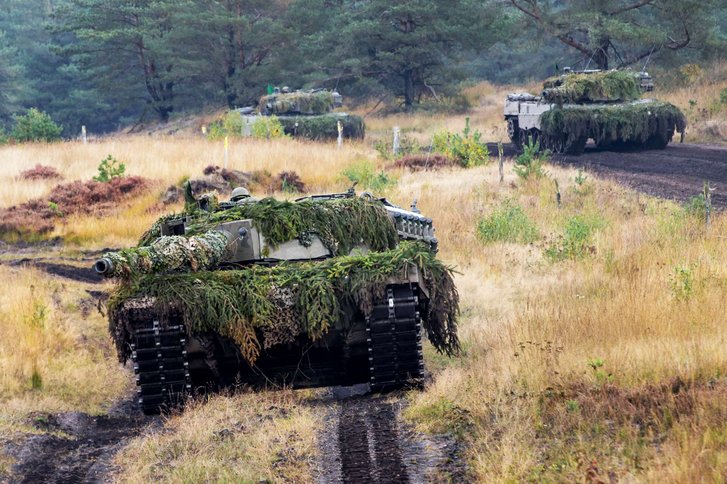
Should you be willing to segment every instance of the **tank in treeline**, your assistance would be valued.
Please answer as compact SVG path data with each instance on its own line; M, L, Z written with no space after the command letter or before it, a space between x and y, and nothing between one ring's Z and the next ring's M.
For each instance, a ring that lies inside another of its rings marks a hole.
M144 413L154 413L184 400L188 395L235 385L305 387L369 383L373 392L419 383L424 376L421 335L425 334L435 349L452 356L459 350L456 328L458 297L450 269L436 257L437 245L432 220L420 214L416 208L405 210L367 193L357 196L352 192L306 197L295 201L255 200L238 188L229 202L219 203L214 196L190 197L183 213L162 217L141 237L138 246L105 254L95 265L96 271L118 281L107 303L110 329L121 362L132 360L138 386L138 400Z
M624 70L594 71L567 72L561 76L546 80L540 96L524 93L508 94L505 104L504 113L510 140L521 149L530 141L553 152L576 154L582 153L588 140L592 139L599 148L608 149L639 148L664 149L672 139L675 132L685 133L686 118L678 108L670 103L642 98L642 92L653 91L653 80L647 73Z
M275 115L281 123L286 134L317 140L324 139L336 139L338 135L339 122L342 130L342 137L348 139L363 139L365 135L365 126L363 120L360 116L333 111L343 105L342 97L338 92L325 90L296 91L290 92L285 88L260 98L258 106L261 115Z

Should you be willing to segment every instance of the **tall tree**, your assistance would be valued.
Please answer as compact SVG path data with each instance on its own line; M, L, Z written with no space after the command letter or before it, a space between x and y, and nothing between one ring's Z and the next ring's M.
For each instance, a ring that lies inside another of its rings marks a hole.
M182 75L176 67L173 53L176 47L170 42L175 25L175 16L189 6L188 1L154 0L121 0L114 2L103 0L71 0L69 4L57 12L59 31L72 33L76 39L65 47L65 52L73 57L76 62L95 77L104 91L122 93L128 99L138 98L143 91L146 105L154 111L162 122L166 122L175 108L175 85Z
M174 45L182 46L176 57L185 72L191 72L194 85L205 90L207 96L212 97L221 92L224 102L231 108L249 103L258 97L266 83L276 81L277 62L280 53L290 45L294 32L287 23L285 14L291 1L285 0L197 0L196 5L177 20L185 27L176 29L173 35L175 39Z
M494 41L508 22L495 22L496 11L489 2L469 0L407 0L396 2L381 0L341 0L336 2L323 0L296 1L297 10L319 11L319 17L308 15L306 19L314 29L319 28L322 13L328 28L322 36L316 29L309 33L309 42L317 48L312 54L317 59L327 59L327 70L332 77L343 80L363 78L402 97L405 107L411 107L423 93L437 97L438 88L449 85L455 76L448 68L458 61L462 53L485 47Z
M716 0L575 0L566 2L561 0L510 0L511 6L522 14L544 32L584 55L585 65L606 69L613 65L623 67L636 63L662 51L678 51L694 43L698 45L716 27L711 13L720 3Z

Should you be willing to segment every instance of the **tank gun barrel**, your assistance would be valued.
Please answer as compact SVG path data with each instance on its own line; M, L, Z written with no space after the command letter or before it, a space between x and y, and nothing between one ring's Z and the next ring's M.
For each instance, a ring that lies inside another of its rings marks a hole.
M223 230L210 230L202 235L185 237L180 235L162 236L147 246L124 249L117 252L109 252L95 262L93 267L96 272L106 277L119 277L126 278L136 275L184 270L193 271L209 269L214 267L226 258L228 244L241 235Z
M110 276L113 272L113 263L111 259L105 257L100 259L95 262L93 267L96 272L97 273L104 276Z

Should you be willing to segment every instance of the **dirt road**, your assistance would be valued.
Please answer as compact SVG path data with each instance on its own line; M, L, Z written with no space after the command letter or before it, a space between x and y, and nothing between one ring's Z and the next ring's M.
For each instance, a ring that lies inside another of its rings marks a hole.
M557 155L553 156L553 162L560 165L580 167L605 178L609 178L644 193L683 202L701 193L704 181L709 181L712 187L716 187L712 194L713 206L721 208L727 207L727 147L703 145L673 143L663 150L628 151L618 152L600 150L591 145L587 146L585 153L581 156ZM516 156L517 152L513 145L505 145L504 156ZM488 144L491 153L497 153L497 145Z

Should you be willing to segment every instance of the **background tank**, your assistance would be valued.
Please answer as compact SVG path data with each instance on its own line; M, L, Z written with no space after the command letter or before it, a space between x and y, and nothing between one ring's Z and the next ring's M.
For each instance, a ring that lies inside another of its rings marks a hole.
M317 140L322 139L336 139L338 135L338 123L340 122L343 130L342 134L343 138L358 139L363 139L365 135L365 126L363 120L360 116L333 111L343 105L342 97L338 92L323 90L300 91L288 92L287 88L277 89L275 93L261 97L258 107L260 115L275 115L280 121L284 128L286 134Z
M542 147L558 153L581 154L588 140L592 138L598 147L606 149L633 148L665 149L676 131L683 133L686 126L686 118L677 107L669 103L641 98L642 92L653 90L653 80L644 72L595 70L580 72L568 72L562 76L545 80L542 93L539 97L528 93L514 93L507 96L504 112L511 141L521 148L531 139Z
M132 360L137 377L140 404L145 413L155 413L198 390L242 384L257 386L282 385L298 387L369 383L374 391L420 382L424 375L421 340L424 332L437 350L451 355L459 350L456 329L458 297L450 269L436 258L436 242L431 220L414 211L405 210L365 193L361 198L352 192L308 197L293 202L244 198L233 202L218 203L208 196L181 214L163 217L150 228L136 247L106 254L94 265L98 272L119 281L109 300L109 325L121 361Z

